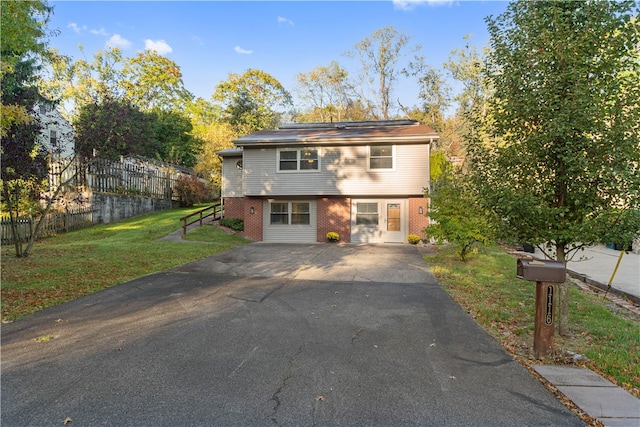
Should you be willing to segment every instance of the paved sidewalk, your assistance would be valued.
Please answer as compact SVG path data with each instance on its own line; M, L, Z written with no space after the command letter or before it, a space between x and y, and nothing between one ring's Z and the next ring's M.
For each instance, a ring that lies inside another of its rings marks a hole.
M639 399L588 369L574 366L558 366L538 365L533 367L534 370L552 384L583 411L601 422L606 426L613 427L640 427L640 399Z
M621 251L611 249L600 245L588 248L582 253L582 261L579 256L575 260L568 263L568 269L578 274L583 276L582 280L595 285L599 287L608 285L615 270L615 275L611 284L612 287L628 296L634 297L640 303L640 255L632 252L625 252L620 259ZM616 264L620 261L617 271L616 270Z
M587 248L575 256L573 260L567 263L568 272L572 277L577 278L588 284L602 289L606 289L616 268L616 264L620 261L618 268L611 284L612 291L633 301L640 305L640 255L632 252L627 252L620 258L621 251L608 248L602 245ZM529 254L544 260L544 254L536 248L535 253Z

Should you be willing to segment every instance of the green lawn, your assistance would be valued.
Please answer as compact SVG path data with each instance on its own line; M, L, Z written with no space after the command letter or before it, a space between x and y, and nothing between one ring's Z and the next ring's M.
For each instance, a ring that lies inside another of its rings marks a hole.
M500 247L486 248L466 262L458 261L454 247L437 246L437 254L424 256L426 261L447 292L486 330L496 338L510 352L524 364L541 363L533 359L533 337L535 306L535 283L515 278L516 258L508 254ZM586 292L573 285L570 296L570 337L555 336L555 351L546 362L560 364L569 363L566 352L570 351L585 355L589 360L581 364L607 377L634 394L640 397L640 319L631 312L617 307L610 301L599 295Z
M157 240L181 228L180 218L201 208L197 207L188 209L175 209L134 218L123 222L95 226L45 239L36 243L29 258L15 259L13 246L2 246L2 318L4 322L14 320L44 308L142 276L164 270L211 255L248 241L236 235L227 235L223 230L209 225L189 232L186 238L201 240L207 243L196 244L162 241Z

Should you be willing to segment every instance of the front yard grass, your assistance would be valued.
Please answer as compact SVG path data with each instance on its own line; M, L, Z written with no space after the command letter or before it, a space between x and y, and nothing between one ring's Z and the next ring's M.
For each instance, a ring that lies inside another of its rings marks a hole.
M436 246L436 255L425 255L426 261L444 288L477 322L503 345L515 358L526 366L534 364L572 364L568 351L584 355L589 359L578 363L599 373L640 398L640 318L627 310L616 306L600 294L585 292L572 284L570 296L570 335L566 337L555 336L555 352L542 361L533 358L533 339L535 304L535 283L515 278L516 258L498 246L486 248L465 262L459 261L455 253L455 248L448 246Z
M36 242L31 255L21 259L15 258L13 246L2 246L2 265L1 310L3 322L12 321L40 310L132 279L164 270L220 252L249 241L235 235L228 235L217 227L207 226L190 231L186 236L190 239L203 240L212 244L192 244L157 240L181 228L180 218L202 207L175 209L142 216L118 223L97 225L80 230L63 234Z

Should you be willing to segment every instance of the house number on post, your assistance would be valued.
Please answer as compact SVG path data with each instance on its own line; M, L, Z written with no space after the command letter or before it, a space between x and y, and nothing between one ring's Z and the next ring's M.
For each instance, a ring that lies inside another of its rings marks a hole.
M554 299L554 286L548 284L547 289L547 300L546 304L545 323L547 325L553 325L553 321L554 321L553 317L554 309L553 303Z

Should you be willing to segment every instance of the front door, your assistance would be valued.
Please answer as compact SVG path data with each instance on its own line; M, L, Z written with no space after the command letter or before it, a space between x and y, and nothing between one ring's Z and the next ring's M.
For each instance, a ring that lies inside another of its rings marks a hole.
M400 243L404 242L402 207L402 201L385 201L384 207L385 221L384 228L385 226L384 242L396 242Z

